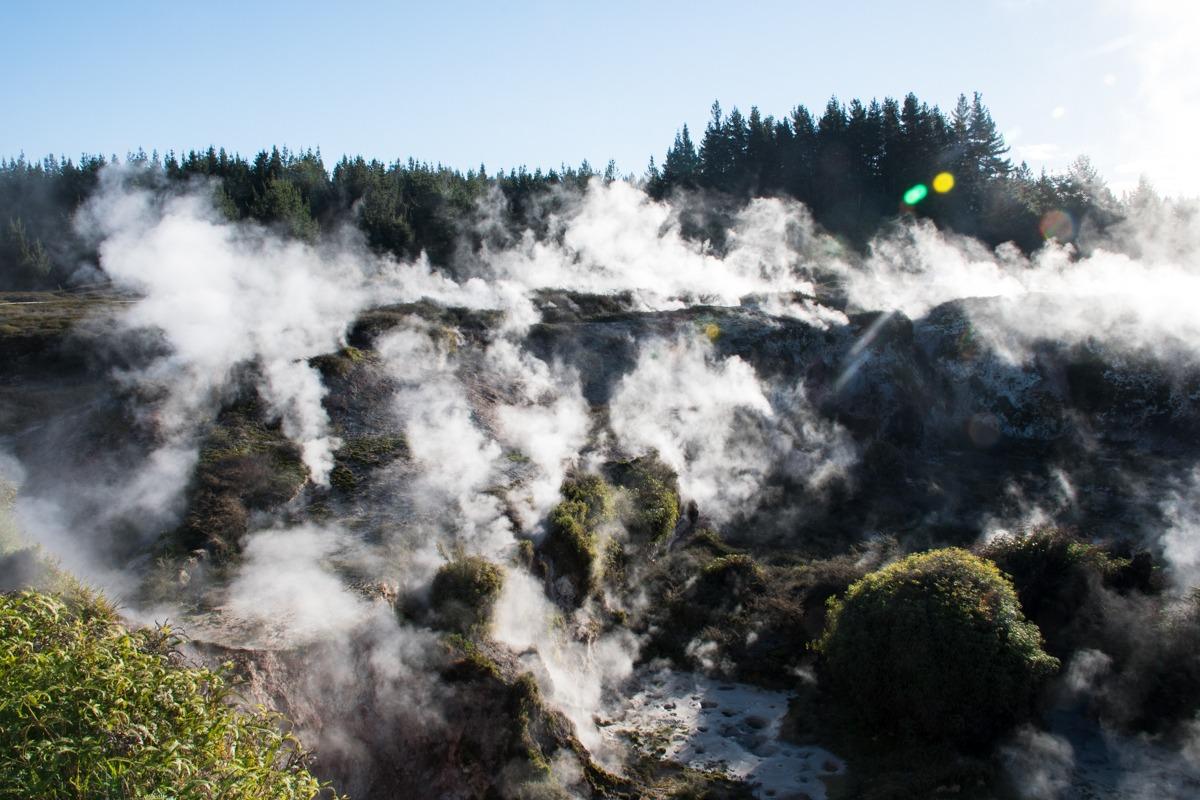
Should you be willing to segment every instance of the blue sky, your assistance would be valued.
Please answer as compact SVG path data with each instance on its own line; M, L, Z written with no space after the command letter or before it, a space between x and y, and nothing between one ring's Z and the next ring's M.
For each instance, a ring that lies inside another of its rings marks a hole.
M305 2L101 3L5 2L0 39L4 118L0 128L0 154L9 155L202 148L211 143L249 154L271 144L320 147L328 165L343 153L440 161L457 167L604 163L612 157L623 171L642 172L651 153L660 158L682 122L702 131L712 101L780 116L801 102L818 111L832 93L842 98L900 96L909 91L948 110L959 92L980 91L1011 143L1015 160L1059 170L1078 154L1088 154L1113 186L1127 188L1144 172L1163 190L1189 193L1195 167L1179 170L1172 154L1189 143L1181 128L1197 120L1197 14L1188 3L977 0L970 2L567 2L311 3Z

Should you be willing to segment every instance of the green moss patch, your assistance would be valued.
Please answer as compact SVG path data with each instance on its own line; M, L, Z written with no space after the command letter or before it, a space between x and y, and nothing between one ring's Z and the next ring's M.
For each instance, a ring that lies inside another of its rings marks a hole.
M170 543L177 548L189 550L202 547L222 557L236 553L246 532L250 513L275 507L293 498L307 482L308 476L298 448L284 437L278 426L262 422L257 404L248 403L223 411L201 448L199 461L189 494L188 512L175 542Z
M92 314L110 309L126 301L112 293L88 292L39 291L35 292L0 292L0 338L40 339L61 337L79 321Z
M341 447L336 451L335 456L339 461L370 467L382 465L404 456L407 451L407 443L402 435L384 434L349 437L345 438Z
M324 377L346 377L353 371L356 365L363 363L369 358L367 352L352 346L345 346L335 353L323 354L310 359L309 364L320 371Z
M673 533L680 517L680 505L676 475L671 468L659 460L656 455L649 455L629 461L618 462L608 468L613 483L626 491L628 501L622 509L621 518L633 542L661 542Z
M576 475L565 480L560 490L563 499L552 511L549 517L547 534L541 544L540 554L549 567L555 579L564 578L569 583L574 602L579 603L596 589L602 565L598 563L600 545L597 527L612 518L614 511L614 497L611 488L602 477L595 475Z

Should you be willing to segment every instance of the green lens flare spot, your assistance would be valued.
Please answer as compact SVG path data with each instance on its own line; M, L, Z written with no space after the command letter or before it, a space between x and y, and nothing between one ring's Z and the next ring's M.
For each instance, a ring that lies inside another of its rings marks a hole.
M928 187L924 184L917 184L906 191L903 196L903 200L906 205L913 206L925 199L928 194Z

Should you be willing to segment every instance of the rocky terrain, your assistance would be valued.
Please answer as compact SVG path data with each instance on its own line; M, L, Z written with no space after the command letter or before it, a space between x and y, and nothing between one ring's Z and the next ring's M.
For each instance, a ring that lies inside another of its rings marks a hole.
M1185 727L1147 725L1123 699L1138 661L1130 620L1153 620L1185 595L1192 566L1200 372L1193 351L1113 338L1114 324L1058 337L1022 323L1033 310L1050 319L1062 310L1037 292L937 298L921 307L863 307L851 272L749 285L757 291L658 295L610 286L582 291L543 281L481 300L479 279L439 279L418 263L412 286L364 283L343 307L320 296L337 282L256 295L240 306L203 285L159 286L154 275L122 280L119 253L106 252L117 278L106 290L0 295L0 439L21 535L118 600L132 623L169 619L189 636L188 657L215 666L229 661L246 703L279 708L315 755L315 771L351 797L768 797L1013 796L1034 766L1084 796L1122 796L1126 742L1161 748L1161 765L1127 769L1149 786L1197 786ZM1039 723L992 752L890 760L846 734L821 693L815 642L825 627L827 603L860 577L908 552L955 545L983 552L999 536L1051 527L1096 556L1073 583L1052 579L1044 607L1018 579L1026 615L1041 626L1048 650L1068 665ZM1035 735L1078 748L1085 760L1044 757ZM1108 658L1104 670L1085 670L1088 652ZM1097 736L1113 748L1095 766Z

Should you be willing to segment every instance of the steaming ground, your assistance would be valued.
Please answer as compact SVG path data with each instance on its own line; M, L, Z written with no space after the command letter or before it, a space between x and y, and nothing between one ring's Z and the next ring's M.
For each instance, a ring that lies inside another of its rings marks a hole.
M1186 214L1138 224L1081 254L1051 243L1031 258L943 234L920 222L898 227L859 258L816 229L802 206L758 199L739 213L723 249L683 237L678 212L625 183L594 183L537 237L530 233L467 254L458 276L372 254L351 232L315 247L219 217L203 186L185 195L159 194L110 169L102 192L76 224L100 241L101 265L127 304L107 306L75 329L83 363L55 367L86 376L84 395L34 408L9 386L4 391L4 475L18 486L15 525L71 569L123 599L133 619L173 618L196 639L224 648L285 654L321 646L286 698L293 707L317 709L300 723L301 735L361 767L379 730L348 721L354 704L385 696L376 724L443 724L449 695L437 674L445 659L426 619L403 608L425 602L436 569L457 555L480 555L509 566L506 586L494 613L494 642L528 672L594 758L620 771L634 739L663 736L663 757L744 780L762 797L825 796L820 778L846 770L837 756L777 739L788 694L724 680L719 661L695 660L696 674L649 669L641 660L648 632L603 628L604 608L521 566L522 542L539 542L565 476L655 452L678 476L681 499L731 541L768 551L829 555L885 533L925 546L930 529L958 543L1043 522L1081 526L1099 536L1131 536L1166 558L1179 595L1196 585L1200 553L1196 431L1200 399L1199 236ZM242 555L224 566L200 548L180 559L162 539L187 521L208 458L242 459L246 486L260 480L251 457L294 451L303 467L289 482L243 498L234 520ZM1196 757L1186 751L1107 760L1087 785L1176 773ZM1012 745L1012 759L1068 764L1079 754L1058 733L1034 732ZM233 409L244 409L246 438L210 445ZM635 594L604 601L635 616L652 613L649 598ZM139 589L164 563L170 590L147 602ZM1029 790L1030 796L1065 796L1061 768ZM652 560L681 546L699 523L685 519ZM10 367L10 384L33 380L36 363ZM629 532L611 524L604 542L627 542ZM554 773L569 787L575 767L556 762Z
M806 797L822 800L827 796L823 780L845 773L845 764L820 747L795 746L780 739L780 728L790 700L788 694L740 684L715 681L700 676L663 670L640 674L633 686L638 690L625 697L610 710L614 717L605 721L604 734L617 741L631 740L640 748L661 751L663 756L701 770L714 770L746 782L758 798Z

